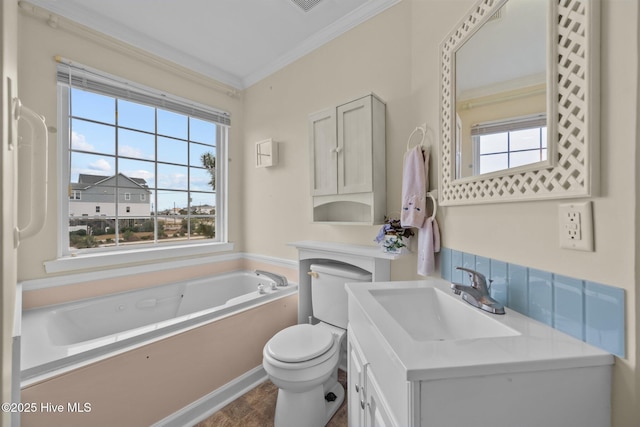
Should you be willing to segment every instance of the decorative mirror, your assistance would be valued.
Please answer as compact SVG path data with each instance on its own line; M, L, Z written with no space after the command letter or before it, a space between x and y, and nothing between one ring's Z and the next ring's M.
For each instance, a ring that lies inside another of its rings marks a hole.
M441 44L441 125L442 131L440 195L442 205L501 202L531 199L591 196L596 192L598 157L598 56L599 2L590 0L480 0Z

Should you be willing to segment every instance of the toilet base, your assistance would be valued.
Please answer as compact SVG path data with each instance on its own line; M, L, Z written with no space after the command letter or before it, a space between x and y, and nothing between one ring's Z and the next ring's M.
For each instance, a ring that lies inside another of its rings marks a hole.
M326 416L324 425L326 425L334 414L335 414L340 407L344 400L345 395L345 391L340 383L337 383L326 393L331 392L336 395L336 399L332 402L326 401L325 399L325 410Z
M338 409L344 400L345 392L341 384L336 382L329 390L325 392L325 388L322 383L310 390L300 393L290 392L279 388L274 423L274 427L300 427L303 419L305 427L324 427L335 413ZM337 398L332 402L326 401L324 396L330 392L334 393Z

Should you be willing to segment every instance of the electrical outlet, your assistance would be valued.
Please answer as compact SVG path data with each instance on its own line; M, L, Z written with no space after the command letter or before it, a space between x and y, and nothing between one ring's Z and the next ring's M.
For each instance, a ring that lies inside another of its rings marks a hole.
M586 251L594 251L593 232L593 225L592 202L563 204L559 204L559 225L560 247L570 249Z

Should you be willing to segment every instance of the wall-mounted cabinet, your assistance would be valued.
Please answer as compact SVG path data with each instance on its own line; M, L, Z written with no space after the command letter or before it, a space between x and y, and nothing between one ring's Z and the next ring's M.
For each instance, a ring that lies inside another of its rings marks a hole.
M385 129L385 104L374 93L350 102L309 115L309 126L311 187L311 195L313 199L313 222L338 224L364 224L369 225L383 222L386 208Z

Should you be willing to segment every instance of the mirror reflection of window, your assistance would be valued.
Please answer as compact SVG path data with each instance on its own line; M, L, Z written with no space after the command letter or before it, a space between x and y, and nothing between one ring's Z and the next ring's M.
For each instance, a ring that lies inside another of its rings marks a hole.
M481 145L486 147L481 158L476 135L473 128L482 123L509 122L513 116L525 116L540 113L545 116L547 100L546 86L547 2L538 0L508 0L482 27L460 46L455 52L455 64L456 116L458 120L455 139L456 143L455 178L464 178L539 162L542 157L546 158L546 135L538 135L535 149L530 147L532 136L514 134L515 131L530 129L525 127L492 132L495 136L483 136ZM536 126L539 131L546 123Z
M474 154L472 168L475 175L487 173L522 166L547 160L547 138L546 115L542 114L478 124L471 127L471 135Z

